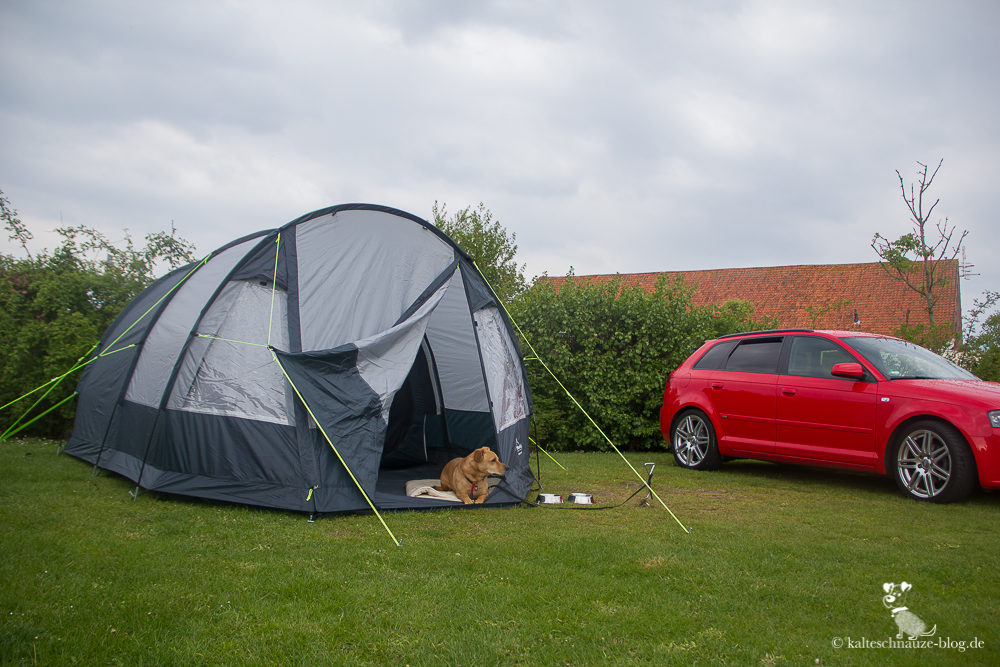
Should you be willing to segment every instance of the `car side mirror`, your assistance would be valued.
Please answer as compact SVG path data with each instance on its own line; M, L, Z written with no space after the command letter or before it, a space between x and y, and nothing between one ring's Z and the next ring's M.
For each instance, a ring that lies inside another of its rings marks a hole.
M860 380L864 378L865 372L861 364L856 362L844 362L835 364L831 370L831 374L836 377Z

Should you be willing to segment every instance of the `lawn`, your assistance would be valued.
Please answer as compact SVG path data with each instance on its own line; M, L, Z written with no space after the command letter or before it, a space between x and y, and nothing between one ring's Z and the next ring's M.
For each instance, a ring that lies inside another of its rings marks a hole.
M106 472L94 478L88 465L58 452L53 441L19 440L0 443L0 665L483 665L1000 665L1000 541L997 536L1000 495L978 492L964 504L940 506L907 500L884 478L736 460L709 474L681 470L667 454L628 455L634 466L655 460L654 488L691 532L686 534L660 505L638 506L643 493L622 507L600 511L562 506L391 513L384 516L403 547L396 547L373 515L328 516L309 524L303 515L146 493L133 502L130 482ZM616 454L574 453L556 455L566 472L542 460L544 491L553 493L590 492L599 504L617 505L640 484ZM896 625L882 601L884 582L913 584L903 604L936 630L928 648L855 647L861 642L895 642Z

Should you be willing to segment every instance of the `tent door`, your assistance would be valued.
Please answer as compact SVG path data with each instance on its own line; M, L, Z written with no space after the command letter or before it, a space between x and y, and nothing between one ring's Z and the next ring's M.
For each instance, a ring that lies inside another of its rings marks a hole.
M402 468L427 463L448 460L444 445L447 441L447 427L444 420L443 402L441 396L432 354L426 337L422 343L407 378L394 397L389 411L388 424L380 464L380 468Z

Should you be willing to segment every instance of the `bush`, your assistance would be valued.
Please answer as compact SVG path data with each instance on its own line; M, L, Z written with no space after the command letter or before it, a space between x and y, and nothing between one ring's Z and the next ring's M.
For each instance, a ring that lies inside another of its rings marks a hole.
M147 235L145 248L136 248L127 233L122 247L115 246L96 230L83 227L57 229L64 241L53 251L44 250L35 257L26 248L31 236L0 191L3 220L12 238L22 242L25 258L0 253L0 405L5 405L66 372L95 345L120 311L143 289L151 283L158 263L166 262L172 269L192 260L193 246L175 235L174 230ZM75 402L69 401L31 425L24 433L46 437L64 437L71 426ZM79 370L63 380L31 411L31 415L38 415L72 394L80 374ZM0 411L0 433L6 432L42 394L44 390ZM21 425L31 419L30 415L20 421Z
M522 342L535 408L536 438L541 445L557 450L607 450L611 447L567 394L566 388L619 449L635 451L664 448L658 421L666 377L707 339L728 333L776 326L776 322L753 320L753 305L740 301L699 308L691 307L692 288L686 287L681 279L671 284L662 278L651 292L625 284L618 278L603 283L574 278L571 273L557 291L550 281L539 280L512 305L511 312L532 347ZM566 389L544 368L546 364ZM541 362L532 356L532 349L540 356Z

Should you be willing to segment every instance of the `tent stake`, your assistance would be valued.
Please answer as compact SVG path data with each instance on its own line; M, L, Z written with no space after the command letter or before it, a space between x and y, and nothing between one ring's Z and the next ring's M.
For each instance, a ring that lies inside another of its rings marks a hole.
M650 483L655 469L655 462L648 462L643 465L648 468L648 476L646 481L647 493L646 497L641 501L640 506L650 507L651 489Z

